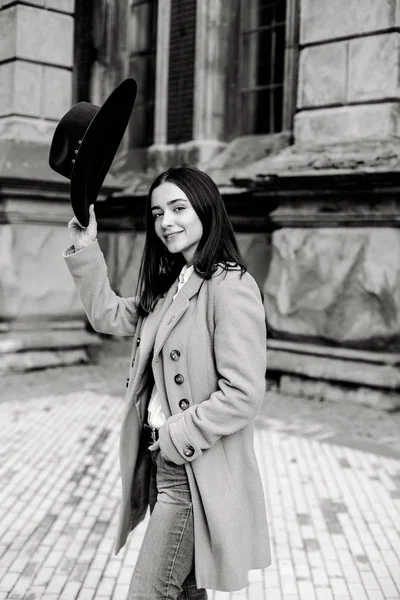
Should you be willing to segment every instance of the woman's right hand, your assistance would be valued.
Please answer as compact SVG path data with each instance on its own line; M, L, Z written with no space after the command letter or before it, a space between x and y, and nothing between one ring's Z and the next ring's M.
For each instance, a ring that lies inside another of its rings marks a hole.
M91 245L97 239L97 223L93 203L89 207L89 223L86 228L82 227L76 217L73 217L68 224L68 226L72 238L75 251L81 250Z

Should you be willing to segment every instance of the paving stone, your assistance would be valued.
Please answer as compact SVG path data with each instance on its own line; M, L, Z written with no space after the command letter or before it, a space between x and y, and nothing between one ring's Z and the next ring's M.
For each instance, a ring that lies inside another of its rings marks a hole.
M393 438L394 424L388 425L383 414L355 413L353 407L342 408L322 407L312 402L277 398L269 394L257 425L255 446L266 489L273 548L272 568L251 573L248 588L234 594L210 592L210 600L244 598L248 600L356 599L400 597L398 573L400 542L398 527L400 508L396 496L400 479L400 457L387 456L379 450ZM126 596L147 520L130 536L127 546L115 558L113 548L119 497L118 451L119 427L123 409L122 392L111 394L100 389L86 390L77 376L77 392L49 376L48 386L43 388L40 375L32 385L32 377L7 399L0 392L0 458L7 455L7 461L0 460L0 517L0 594L24 595L35 590L36 600L91 600L95 598L119 599ZM365 432L376 433L381 445L368 452L354 447L354 423L362 419ZM114 360L107 383L119 372ZM98 371L89 366L85 377ZM59 386L59 394L50 388ZM35 396L35 390L46 392Z

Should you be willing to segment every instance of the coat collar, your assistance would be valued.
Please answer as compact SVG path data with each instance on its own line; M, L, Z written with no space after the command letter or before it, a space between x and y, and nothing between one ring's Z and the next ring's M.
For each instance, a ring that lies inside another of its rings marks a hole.
M164 301L167 309L163 316L156 335L154 350L154 358L156 359L170 333L175 326L186 311L189 306L190 299L196 295L205 280L194 271L179 292L173 302L172 299L177 289L176 283L170 288Z

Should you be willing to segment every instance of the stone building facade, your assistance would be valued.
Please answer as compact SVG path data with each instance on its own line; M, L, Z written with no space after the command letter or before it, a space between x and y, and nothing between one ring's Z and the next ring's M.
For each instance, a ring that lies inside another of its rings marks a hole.
M144 237L142 215L147 187L157 172L175 164L191 164L209 171L220 187L249 268L263 289L269 333L269 380L285 393L354 400L387 407L396 406L400 375L400 246L399 165L400 107L399 82L400 5L397 0L153 0L32 0L25 2L1 0L0 13L0 369L20 369L88 360L99 339L88 331L80 303L59 255L69 241L66 225L71 215L68 198L68 182L49 170L47 160L49 144L57 122L73 103L84 100L100 105L115 86L128 75L137 79L139 91L131 121L96 207L112 285L121 294L133 293Z

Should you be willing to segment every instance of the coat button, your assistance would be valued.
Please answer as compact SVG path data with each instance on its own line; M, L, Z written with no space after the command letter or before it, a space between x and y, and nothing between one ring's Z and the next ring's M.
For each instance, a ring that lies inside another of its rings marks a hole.
M136 342L137 346L137 348L140 344L140 337L138 337Z
M128 377L126 380L126 386L128 389L130 379Z
M183 384L184 380L184 377L180 374L179 374L174 377L174 380L178 385Z
M172 350L170 354L171 359L174 361L178 361L181 355L181 354L179 350Z
M187 399L183 399L179 401L179 406L182 410L186 410L189 406L190 404L188 400Z
M195 451L193 447L189 445L186 445L183 450L183 452L184 456L189 457L193 456Z

